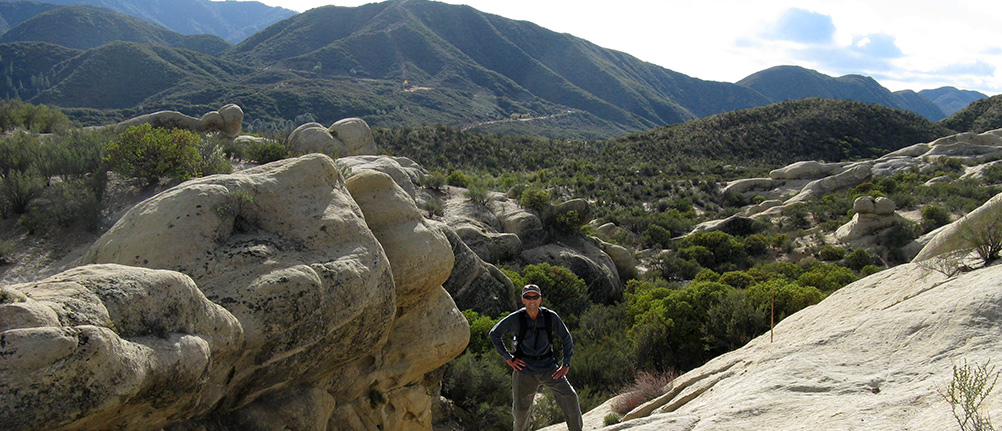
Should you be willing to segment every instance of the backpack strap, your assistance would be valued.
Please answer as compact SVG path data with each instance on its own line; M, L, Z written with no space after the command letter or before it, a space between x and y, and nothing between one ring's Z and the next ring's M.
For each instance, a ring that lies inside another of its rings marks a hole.
M529 318L526 310L523 308L517 312L519 316L519 330L518 337L515 341L515 348L513 354L514 357L519 358L529 357L522 351L521 343L525 338L529 325ZM555 355L555 351L553 343L553 336L552 311L541 307L539 312L543 315L544 321L544 326L550 348L549 355Z

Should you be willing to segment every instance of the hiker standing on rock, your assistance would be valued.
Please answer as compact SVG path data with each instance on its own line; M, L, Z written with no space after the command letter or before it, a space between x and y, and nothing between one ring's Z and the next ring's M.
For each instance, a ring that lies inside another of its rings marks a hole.
M573 348L572 337L557 313L541 306L541 291L537 285L529 284L522 288L522 301L524 308L510 314L497 323L489 332L490 339L497 351L514 370L512 380L514 431L528 431L528 412L538 388L543 385L551 389L558 405L562 409L569 431L582 431L583 421L577 394L566 378L570 365ZM560 338L563 349L562 365L558 366L554 358L552 338L554 333ZM515 333L514 352L509 352L501 338L504 333Z

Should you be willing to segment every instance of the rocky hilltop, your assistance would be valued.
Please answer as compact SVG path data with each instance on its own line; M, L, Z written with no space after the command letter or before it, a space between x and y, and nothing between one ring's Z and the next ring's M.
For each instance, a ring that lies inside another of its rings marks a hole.
M537 212L523 209L495 195L488 203L472 203L461 190L447 186L434 190L419 186L428 173L407 158L377 156L371 131L361 119L346 119L327 127L314 123L298 128L289 141L305 150L351 154L337 160L316 152L243 170L184 182L133 206L69 268L42 279L0 287L0 428L7 430L162 429L430 430L441 377L435 370L464 351L471 333L459 307L496 314L515 309L514 286L491 262L516 259L558 262L595 279L589 294L606 301L623 292L618 267L628 271L629 259L612 260L601 241L561 236L547 227L557 215L575 210L580 224L589 222L587 203L573 201ZM141 116L112 127L144 123L217 133L238 143L256 138L241 135L242 109L232 104L197 118L170 111ZM434 198L445 201L444 217L429 219L417 204Z

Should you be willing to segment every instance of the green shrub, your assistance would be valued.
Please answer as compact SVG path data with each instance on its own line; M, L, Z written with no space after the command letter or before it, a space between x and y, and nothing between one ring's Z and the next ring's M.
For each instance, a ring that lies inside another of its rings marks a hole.
M721 275L718 281L736 288L743 289L748 287L754 282L754 278L743 271L729 271Z
M494 354L478 355L470 352L466 352L446 364L442 380L442 395L456 403L456 405L471 414L470 423L465 424L464 429L493 430L502 431L510 428L512 421L510 405L512 405L511 386L511 369Z
M88 183L83 180L69 180L54 183L42 190L36 199L32 200L24 214L19 219L19 223L28 229L29 233L48 232L61 228L79 225L92 232L96 232L101 227L103 205L99 198L95 196Z
M34 105L16 100L6 100L0 103L0 131L5 132L20 127L35 133L54 133L68 129L70 125L69 120L58 108L45 105Z
M834 264L816 264L797 279L797 283L803 286L812 286L825 293L830 293L852 282L857 280L857 278L850 269Z
M246 152L248 159L253 162L259 164L264 164L283 159L289 156L287 147L279 142L272 140L267 140L263 142L253 142L247 146Z
M535 284L540 287L543 298L543 305L558 312L569 326L574 326L576 318L589 307L588 289L584 281L565 267L545 263L526 265L516 277L512 277L512 282L517 286L523 286L527 284Z
M470 179L466 174L458 170L450 172L446 179L447 184L456 187L467 188L470 184Z
M872 255L865 249L854 249L847 257L846 255L844 262L845 266L858 272L868 265L872 265L873 261Z
M30 203L44 188L45 180L35 167L25 171L13 170L9 172L1 178L0 187L0 209L4 217L11 214L24 214L27 210Z
M232 165L225 151L224 145L227 140L221 138L219 134L202 138L199 144L199 151L202 161L199 167L200 175L227 174L232 173Z
M551 198L549 192L535 187L530 187L523 191L519 200L520 205L525 208L537 210L541 210L550 204L550 200Z
M440 199L436 198L430 198L422 202L422 209L428 212L428 217L433 217L437 216L440 217L444 215L444 210L445 206L444 202Z
M616 424L620 422L623 417L618 413L613 412L606 415L603 419L603 424L606 426L610 426Z
M922 221L921 225L924 231L927 232L931 231L950 222L950 213L945 209L937 205L928 205L922 209Z
M197 147L202 138L193 132L181 129L169 129L155 128L148 124L131 126L114 140L110 142L106 148L106 162L110 169L124 176L145 180L147 184L157 184L164 176L176 181L182 181L199 176L202 159Z
M841 260L845 257L847 252L844 248L826 244L820 248L818 255L821 259L828 262Z
M471 185L464 193L467 198L472 202L478 205L482 206L486 206L490 201L489 194L487 189L481 186L477 185Z
M758 234L753 234L746 237L743 242L745 249L750 256L761 256L765 254L768 249L769 244L764 235Z
M480 314L472 310L464 310L462 313L469 323L470 329L470 341L466 348L466 352L482 355L487 355L496 354L493 346L488 336L489 330L501 319L493 319L488 316Z
M436 191L440 191L446 184L447 181L445 176L441 173L436 171L424 177L423 176L421 181L423 186L431 189Z
M661 226L656 224L651 224L643 233L641 236L641 240L644 245L650 247L659 247L663 248L670 245L672 238L672 233L668 230Z
M13 254L14 250L14 246L11 242L4 240L0 240L0 265L10 264L14 262Z
M953 365L953 378L948 387L939 393L951 406L953 415L962 431L983 431L994 430L990 417L984 410L983 405L985 401L992 392L1001 373L988 362L982 365L970 365L965 361L963 365Z

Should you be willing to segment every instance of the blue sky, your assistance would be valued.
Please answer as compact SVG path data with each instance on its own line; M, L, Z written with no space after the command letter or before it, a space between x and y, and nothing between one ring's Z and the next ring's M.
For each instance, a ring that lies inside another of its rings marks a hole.
M876 1L806 0L622 0L597 2L577 0L444 0L448 3L466 4L484 12L533 22L548 29L581 37L606 48L615 49L678 72L701 79L734 82L760 70L779 65L798 65L830 75L860 74L870 76L891 90L918 90L952 86L993 95L1002 93L1002 26L997 22L1002 16L1002 2L981 0L880 0ZM261 3L302 11L324 5L355 6L372 1L356 0L265 0Z

